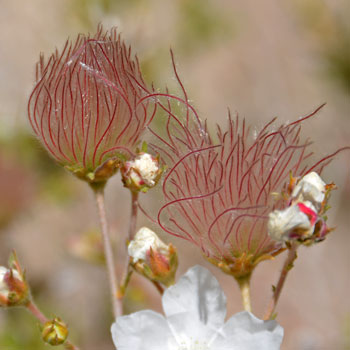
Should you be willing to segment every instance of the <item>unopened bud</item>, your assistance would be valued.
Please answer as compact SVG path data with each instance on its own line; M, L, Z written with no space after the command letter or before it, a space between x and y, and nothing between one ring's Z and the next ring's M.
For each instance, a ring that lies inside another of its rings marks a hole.
M25 280L23 275L18 271L16 269L0 266L0 307L15 306L19 306L27 303L29 295L29 288Z
M325 237L332 229L328 228L326 224L326 217L323 215L328 208L327 202L330 192L336 186L333 184L326 184L316 172L311 172L303 177L298 181L292 177L289 187L289 200L290 206L283 210L276 210L269 214L268 227L268 232L271 238L278 241L297 241L302 244L307 245L322 241Z
M134 239L129 243L128 250L129 255L131 258L131 263L135 270L143 275L148 279L162 283L167 286L168 286L174 283L175 276L178 264L178 259L175 247L171 244L167 245L158 238L157 234L145 227L142 227L137 233Z
M320 210L322 203L325 199L326 188L326 184L316 172L311 172L300 179L297 183L293 190L292 194L292 198L293 202L310 202L316 209L318 211Z
M45 342L53 346L55 346L63 344L66 340L68 336L68 328L66 324L59 318L53 318L55 319L49 321L44 324L42 331L42 337Z
M122 178L125 186L133 191L138 191L147 192L151 188L155 186L160 178L163 171L163 168L160 166L158 157L154 157L147 153L141 153L133 160L125 162L123 167L121 168Z
M161 240L159 238L156 233L146 227L142 227L136 234L133 240L129 243L128 248L128 252L130 257L132 257L134 264L139 260L146 260L147 253L151 247L153 250L166 255L168 252L168 246Z

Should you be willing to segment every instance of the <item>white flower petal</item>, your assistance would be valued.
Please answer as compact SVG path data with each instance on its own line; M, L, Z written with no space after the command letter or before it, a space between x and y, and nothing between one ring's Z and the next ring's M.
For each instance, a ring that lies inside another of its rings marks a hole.
M8 293L8 287L5 282L4 280L5 276L8 271L8 269L6 267L0 266L0 293L4 293L6 290Z
M211 350L278 350L282 342L284 332L282 327L278 325L276 321L264 321L257 318L251 313L244 311L232 316L226 323L215 340L211 345Z
M3 297L7 298L10 292L8 284L5 281L5 277L8 272L11 270L3 266L0 266L0 293ZM13 277L21 281L23 281L23 280L18 271L14 269L12 269L12 271Z
M139 229L134 238L128 245L128 252L129 256L133 258L133 262L135 263L139 260L146 260L146 256L147 252L152 247L153 250L164 254L165 256L168 252L168 246L164 242L160 240L156 233L146 227L143 227Z
M172 336L169 327L164 317L160 314L150 310L145 310L125 316L118 317L111 328L112 336L114 343L118 350L167 350L169 340Z
M294 201L301 202L309 201L319 210L323 201L325 198L326 184L316 172L311 172L303 177L297 184L294 189L292 193L292 197L294 198Z
M164 294L162 299L164 311L172 327L179 333L186 332L187 329L197 328L200 334L205 328L208 333L210 337L210 330L215 331L222 327L226 314L226 298L218 282L212 274L206 269L200 266L194 266L183 276L179 280L175 285L167 289ZM183 316L183 322L178 322L178 317L174 316Z
M301 230L305 231L305 233L313 231L313 226L310 221L307 215L301 211L298 205L293 205L283 210L275 210L269 214L268 227L268 232L271 238L278 241L289 240L289 234L294 230Z
M167 315L167 320L159 314L149 310L138 312L132 315L119 317L112 326L112 334L114 342L118 350L257 350L278 350L281 344L283 336L283 329L274 321L263 321L258 319L250 313L243 312L231 317L224 326L226 299L217 281L209 271L199 266L191 269L173 286L166 291L163 296L163 306Z
M219 329L211 324L205 324L199 321L194 321L192 312L188 312L186 313L179 313L168 317L167 320L170 328L178 346L181 344L185 349L192 349L192 344L206 344L215 336Z

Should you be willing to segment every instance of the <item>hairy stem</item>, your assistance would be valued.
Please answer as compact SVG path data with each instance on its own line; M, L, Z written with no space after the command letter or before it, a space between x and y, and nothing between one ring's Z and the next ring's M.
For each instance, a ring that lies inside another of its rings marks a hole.
M136 229L137 216L138 212L138 202L139 192L136 192L130 191L131 193L131 214L130 218L129 227L128 238L130 242L134 237Z
M115 318L123 314L122 300L119 296L118 289L118 282L116 272L114 259L113 252L109 235L108 228L106 213L105 209L104 192L103 188L98 188L94 190L100 221L102 234L104 245L104 249L106 261L109 280L111 295L112 299L113 313Z
M250 289L250 283L251 275L245 276L247 277L237 279L240 289L242 298L242 302L244 309L245 310L251 312L252 310L251 304Z
M41 311L34 302L33 300L30 300L28 304L26 304L26 307L29 312L43 325L50 320L41 312ZM68 340L66 340L64 344L65 349L68 350L78 350L80 349Z
M279 279L277 284L273 291L273 295L264 317L265 320L269 320L269 319L273 318L276 307L282 290L286 279L290 270L292 269L294 265L293 264L297 257L297 252L298 244L294 243L288 248L288 254L281 271Z
M42 324L46 323L48 320L45 315L44 315L33 301L30 301L26 306L27 308L38 321Z
M127 250L128 245L135 235L137 218L138 210L138 199L139 193L137 192L130 191L131 195L131 211L129 224L128 237L126 241L126 250ZM133 272L131 269L130 263L130 259L128 255L128 252L126 251L125 271L123 275L122 282L119 289L119 296L122 298L124 295L129 282L131 278Z

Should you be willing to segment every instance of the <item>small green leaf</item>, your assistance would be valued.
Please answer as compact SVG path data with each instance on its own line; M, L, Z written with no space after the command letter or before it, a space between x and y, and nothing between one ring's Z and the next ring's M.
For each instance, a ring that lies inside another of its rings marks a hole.
M148 146L146 142L145 141L142 143L141 150L143 153L147 153L148 149Z

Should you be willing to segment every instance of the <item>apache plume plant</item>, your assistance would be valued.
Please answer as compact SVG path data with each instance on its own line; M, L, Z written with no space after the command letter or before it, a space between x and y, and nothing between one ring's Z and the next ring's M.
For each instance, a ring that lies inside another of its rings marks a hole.
M62 51L56 51L46 62L42 55L37 65L36 84L29 98L28 113L30 123L37 137L55 160L79 178L87 182L94 191L101 227L106 265L108 273L115 323L112 329L115 344L120 350L143 349L146 343L158 348L211 348L230 349L242 341L242 349L251 350L261 343L262 348L278 349L282 340L283 332L276 322L259 320L250 313L250 280L253 271L260 262L270 259L287 249L288 255L275 290L266 318L272 318L284 281L296 257L296 250L301 245L309 245L323 241L331 229L326 225L329 194L335 184L326 184L320 177L322 170L340 150L318 161L311 162L310 140L301 138L301 127L304 121L314 116L324 105L309 115L284 125L276 125L276 118L257 131L246 124L245 119L229 116L226 130L218 126L215 136L210 135L206 122L201 121L195 109L189 104L187 94L177 72L172 52L172 59L175 76L182 90L182 97L148 88L143 80L137 60L114 29L105 32L100 25L94 36L79 35L74 43L67 41ZM176 247L161 241L156 233L144 227L136 233L139 192L146 192L156 186L162 187L163 201L158 209L157 222L164 231L188 241L199 247L206 259L226 273L234 277L241 289L245 312L232 318L225 324L225 297L210 273L199 267L192 269L176 283L178 260ZM117 274L113 251L109 236L104 199L104 186L119 168L124 185L131 193L131 214L126 238L128 254L122 278ZM29 292L23 275L14 273L4 266L0 272L3 282L1 286L3 306L25 305L43 325L42 339L52 345L65 344L66 349L78 349L67 339L68 331L66 324L58 318L47 319L28 296ZM123 297L134 270L151 281L162 296L167 318L150 311L123 316ZM12 296L14 282L25 287L19 299ZM192 327L184 327L184 314ZM173 322L180 326L177 332L173 332ZM211 317L215 322L211 324L207 322Z
M31 94L28 105L28 114L31 125L36 135L54 159L79 177L91 183L105 182L115 171L118 165L118 160L128 158L133 155L135 146L139 141L143 131L154 115L149 99L141 100L145 95L146 86L141 74L137 57L132 57L130 47L128 48L114 29L105 33L100 25L95 36L79 35L74 43L67 41L62 51L57 51L46 61L42 54L36 69L36 85Z

